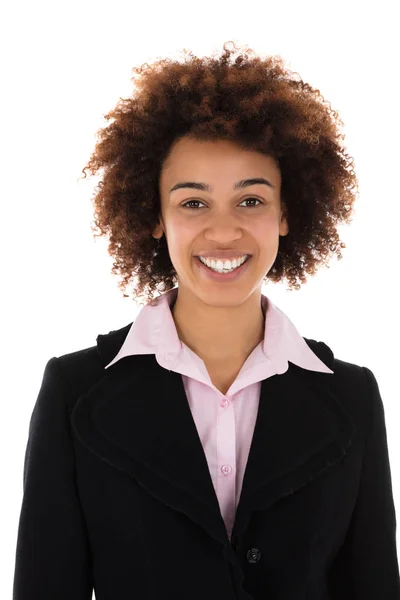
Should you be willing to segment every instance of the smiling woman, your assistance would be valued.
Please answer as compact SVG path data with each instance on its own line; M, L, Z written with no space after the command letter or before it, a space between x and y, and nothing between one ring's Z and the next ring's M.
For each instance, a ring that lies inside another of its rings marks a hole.
M24 492L17 541L13 600L91 600L93 588L97 600L400 600L400 586L396 547L396 523L383 406L376 379L370 369L338 359L326 343L304 338L289 318L262 293L262 282L287 280L294 289L333 253L340 253L337 225L349 219L355 198L356 176L338 134L338 118L317 92L286 70L280 58L239 55L233 62L227 47L220 58L167 61L137 69L136 92L106 116L115 120L100 133L100 139L87 169L105 171L95 197L96 222L101 234L110 236L109 251L126 287L137 277L134 300L145 290L150 298L133 323L97 336L95 345L48 360L32 416L24 464Z
M166 236L169 256L177 274L178 294L172 313L182 341L205 362L208 372L214 372L214 382L219 379L215 366L223 361L228 364L243 365L248 355L257 345L262 337L265 322L261 310L261 289L263 280L276 260L280 236L288 236L287 210L280 197L281 177L278 162L270 156L228 140L200 140L188 134L174 141L162 166L159 181L160 208L159 221L151 234L156 238Z
M185 50L185 61L166 59L134 68L135 93L123 100L105 116L112 123L99 131L99 140L83 174L103 171L101 184L94 198L96 235L110 236L109 253L114 259L112 272L120 276L119 287L126 293L129 287L136 302L144 295L144 303L156 298L157 294L172 289L179 282L179 273L171 251L172 237L155 228L169 201L176 219L199 230L216 224L215 217L236 216L229 227L242 223L271 225L283 209L289 232L278 231L276 253L272 261L262 261L262 281L287 281L290 289L296 289L334 254L340 259L345 244L339 240L338 229L340 223L350 221L358 189L353 163L341 141L339 116L315 89L286 67L280 56L259 57L249 48L240 53L234 44L227 43L221 56L199 58ZM214 141L229 142L244 151L239 177L238 164L225 165L225 177L219 176L207 159L207 153ZM235 242L220 238L212 243L197 239L193 251L231 247L251 251L255 241L246 238ZM183 148L190 152L192 169L177 169L160 190L160 176L176 158L181 162ZM271 231L267 228L256 231L268 241ZM195 200L187 196L188 191L200 192ZM237 181L250 178L255 181L247 183Z

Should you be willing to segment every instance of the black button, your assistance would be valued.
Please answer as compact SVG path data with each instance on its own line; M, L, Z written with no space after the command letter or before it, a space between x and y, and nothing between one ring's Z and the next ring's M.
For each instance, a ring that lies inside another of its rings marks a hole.
M250 563L255 563L259 561L261 557L261 555L260 551L256 548L251 548L247 553L247 561Z

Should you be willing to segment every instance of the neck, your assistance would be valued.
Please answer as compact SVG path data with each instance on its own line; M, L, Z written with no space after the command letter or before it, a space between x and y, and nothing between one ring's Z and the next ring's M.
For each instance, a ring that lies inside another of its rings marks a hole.
M254 293L239 305L229 303L212 306L205 304L196 297L190 296L184 290L179 289L176 300L171 309L179 339L201 358L208 362L226 362L245 361L252 351L264 339L265 317L261 305L261 292Z

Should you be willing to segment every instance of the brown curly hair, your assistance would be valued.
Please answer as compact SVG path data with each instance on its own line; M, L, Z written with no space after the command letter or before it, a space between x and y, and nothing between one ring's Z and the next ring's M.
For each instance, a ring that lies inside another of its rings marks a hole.
M286 68L281 56L258 57L251 49L239 54L234 61L229 59L241 48L228 49L228 41L220 57L211 56L200 59L185 49L183 62L167 59L133 68L136 91L129 99L122 99L104 118L115 120L98 132L99 138L89 162L82 171L86 175L86 169L93 175L103 168L104 173L94 195L95 237L109 235L108 253L114 258L112 273L123 275L118 285L123 291L134 281L134 300L145 294L146 303L155 299L154 290L162 293L177 286L176 272L170 259L166 239L156 240L151 236L158 222L161 210L158 184L161 168L173 142L186 135L201 140L231 140L242 147L272 156L278 161L282 179L281 198L287 207L289 233L279 239L279 249L274 264L264 279L279 282L286 278L290 289L301 287L297 280L306 283L306 274L314 275L319 265L327 263L331 253L336 253L339 261L342 257L340 249L347 246L339 240L337 229L338 222L350 222L355 199L358 194L358 182L353 167L353 160L344 150L338 124L344 124L318 91Z

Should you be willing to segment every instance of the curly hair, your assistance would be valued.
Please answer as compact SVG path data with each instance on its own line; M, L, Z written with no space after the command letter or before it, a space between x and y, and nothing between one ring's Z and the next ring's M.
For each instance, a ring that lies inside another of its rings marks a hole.
M340 222L350 223L355 198L358 194L358 181L353 168L353 159L345 151L338 125L344 123L319 92L286 67L281 56L255 57L253 50L244 51L231 60L240 48L227 42L221 56L200 58L184 48L184 62L163 58L151 65L147 64L132 69L136 89L131 98L123 98L104 118L113 122L98 131L99 138L89 161L82 172L88 171L93 175L103 168L103 175L93 195L95 236L109 236L108 252L113 258L112 273L123 276L118 285L124 292L132 282L135 300L145 294L145 302L154 301L154 291L165 292L177 285L177 275L170 258L165 237L156 241L151 234L158 223L161 210L158 184L161 169L173 142L185 136L201 140L230 140L243 148L257 151L276 158L281 172L281 198L287 207L288 235L280 237L276 259L263 281L279 282L286 278L290 289L299 289L307 281L306 274L314 275L319 265L327 263L331 254L335 252L339 261L342 257L341 249L347 246L339 240L337 227Z

